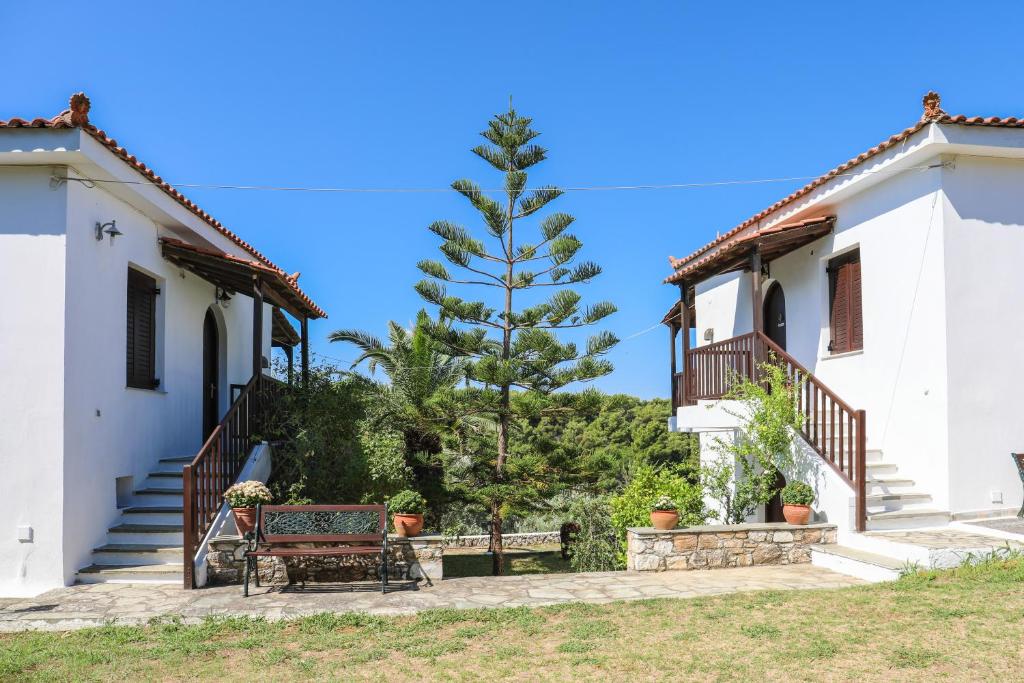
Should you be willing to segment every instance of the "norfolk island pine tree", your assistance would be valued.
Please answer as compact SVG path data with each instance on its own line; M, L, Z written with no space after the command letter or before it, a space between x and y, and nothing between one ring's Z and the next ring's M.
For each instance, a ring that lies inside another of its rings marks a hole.
M502 509L505 498L514 494L518 482L506 480L510 430L514 414L513 390L548 394L574 382L587 382L612 372L612 364L604 357L619 340L607 330L590 336L582 350L574 343L560 341L555 331L592 326L617 310L609 301L583 307L581 296L570 286L589 282L602 271L593 261L573 262L583 243L567 230L575 219L566 213L551 213L538 221L539 239L532 243L522 241L518 222L533 217L563 192L550 186L527 189L527 169L546 159L546 150L532 142L539 134L531 128L532 119L518 115L510 103L509 112L494 116L481 134L487 141L471 151L505 176L501 201L492 199L471 180L456 180L451 186L478 211L489 239L487 244L463 227L448 221L436 221L428 228L443 240L439 248L449 266L435 260L421 260L417 266L427 277L415 286L422 299L438 307L440 323L431 326L432 335L454 356L467 358L469 378L480 388L475 400L490 403L495 417L497 446L492 485L488 487L493 573L499 576L503 572ZM521 305L524 292L547 287L554 292L542 303ZM476 293L480 299L468 299L448 293L448 284Z

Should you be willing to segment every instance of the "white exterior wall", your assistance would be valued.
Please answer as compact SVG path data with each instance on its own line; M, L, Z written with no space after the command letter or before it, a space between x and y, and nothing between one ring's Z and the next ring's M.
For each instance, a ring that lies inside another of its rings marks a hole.
M838 223L832 234L770 263L771 277L782 285L786 301L787 351L854 408L866 410L868 448L883 450L883 458L899 464L900 474L915 480L921 490L931 494L936 508L945 509L948 504L948 443L945 433L948 411L945 339L944 252L942 242L941 179L942 169L906 172L854 196L833 209ZM860 248L864 331L863 351L831 357L827 347L830 339L827 264L830 258L854 248Z
M883 461L897 463L900 475L915 480L917 489L932 495L932 507L958 513L1018 508L1024 496L1010 453L1024 451L1024 429L1019 398L1024 369L1024 284L1019 265L1024 252L1024 136L1014 131L949 127L928 130L903 148L881 157L874 171L902 156L916 167L896 174L868 176L859 190L849 181L827 187L773 219L773 223L815 215L837 215L834 233L773 261L763 291L776 279L784 289L787 315L787 350L849 404L867 411L868 448L881 450ZM864 351L832 358L829 352L827 259L854 247L861 250L864 327ZM750 276L746 273L722 276L697 285L697 344L704 344L703 331L712 326L716 342L751 330ZM680 407L675 424L682 430L716 426L706 413ZM944 161L946 166L921 169Z
M159 458L195 454L201 444L202 354L204 316L214 300L214 286L162 259L158 239L161 234L189 239L239 254L239 248L194 217L184 216L169 198L158 211L151 202L166 200L160 193L137 203L123 185L116 195L100 184L91 188L77 182L51 183L51 174L75 174L75 169L58 165L0 169L0 280L9 296L0 323L0 415L0 467L0 494L6 512L0 516L0 595L29 595L69 583L77 570L89 563L91 549L105 542L106 530L118 519L115 478L131 475L138 489ZM129 264L158 278L156 364L159 390L126 389L126 281ZM230 384L245 384L251 376L252 298L237 294L227 307L214 307L220 324L220 408L228 408ZM28 130L4 137L5 151L57 149L62 156L94 141L77 139L78 131ZM121 237L96 241L94 223L116 220ZM270 358L271 305L263 306L263 354ZM99 162L122 164L104 149L91 149ZM19 527L32 527L32 541L19 540Z
M773 280L782 286L786 303L787 351L853 407L867 411L868 448L883 450L886 459L899 463L900 473L918 482L920 489L931 493L937 508L949 506L948 441L945 430L948 412L945 339L946 319L942 210L936 201L941 199L942 169L904 172L820 212L838 216L834 233L773 261L761 291L766 294ZM852 248L860 248L862 268L862 299L864 315L864 350L834 357L828 352L829 330L827 261ZM696 286L698 345L706 328L713 327L715 342L752 330L750 273L723 275ZM680 427L700 428L700 416L681 408L676 419ZM847 515L844 493L842 508L831 515Z
M83 566L93 548L103 543L107 530L117 518L115 478L132 475L137 489L159 458L195 454L201 445L202 417L203 328L205 313L215 300L215 286L163 259L158 241L162 228L144 215L100 187L89 188L79 183L69 183L68 220L65 479L79 484L65 488L65 580L70 581L75 571ZM126 388L126 281L129 264L158 279L156 364L160 387L155 390ZM220 410L227 410L230 384L245 384L251 376L252 299L235 295L227 308L216 307L220 324ZM115 220L122 236L95 241L94 223ZM264 356L270 357L271 306L264 305Z
M1024 451L1024 279L1021 268L1024 257L1024 160L958 156L954 167L943 170L946 270L947 342L950 391L949 447L951 455L949 497L953 512L1008 507L1018 510L1022 502L1021 482L1008 454ZM993 499L993 492L1002 493L1002 503Z
M64 285L66 188L49 188L49 168L15 169L0 168L0 279L0 287L6 294L0 326L0 495L4 511L0 518L0 595L31 595L63 583L61 532L63 481L63 365L65 332L64 309ZM18 541L18 527L32 527L32 541Z

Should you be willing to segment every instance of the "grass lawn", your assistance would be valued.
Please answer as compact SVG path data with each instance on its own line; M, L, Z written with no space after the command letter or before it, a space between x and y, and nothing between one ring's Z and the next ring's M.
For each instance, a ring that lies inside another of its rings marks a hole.
M141 627L109 627L66 633L32 633L0 636L0 678L7 680L166 680L212 678L243 681L328 679L385 680L557 680L580 679L642 680L663 679L708 680L1020 680L1024 666L1024 560L1019 558L948 572L918 574L894 583L826 591L761 592L691 600L665 599L597 605L572 604L538 609L436 610L409 617L319 615L289 622L270 623L248 619L212 619L196 627L167 623Z
M559 544L554 544L525 548L509 547L505 548L504 564L506 573L510 575L571 572L570 564L561 558ZM445 550L443 557L443 567L444 577L451 578L474 576L490 576L492 572L492 557L482 549L465 549L451 548Z

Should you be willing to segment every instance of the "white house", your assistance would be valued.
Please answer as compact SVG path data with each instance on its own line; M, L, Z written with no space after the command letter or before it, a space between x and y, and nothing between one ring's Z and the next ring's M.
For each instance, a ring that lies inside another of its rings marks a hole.
M0 120L0 280L8 298L0 323L0 378L0 595L27 595L80 580L183 581L183 537L200 536L212 522L200 502L184 500L183 468L193 461L234 400L261 381L271 345L286 347L289 359L299 337L281 311L299 320L305 343L308 320L326 315L301 291L296 280L181 194L89 121L89 100L80 93L71 98L70 108L54 118ZM238 468L220 462L221 487ZM206 487L201 463L190 481Z
M701 433L702 457L710 457L715 436L732 436L738 423L720 399L734 373L745 375L772 356L782 362L799 390L804 421L796 466L784 476L806 480L817 488L817 517L839 523L841 544L863 530L946 525L951 521L1015 514L1022 504L1022 486L1011 453L1024 451L1024 413L1021 389L1024 369L1024 119L951 116L942 111L938 94L928 93L920 121L808 184L682 259L670 258L673 273L665 281L679 287L681 298L665 318L672 335L673 429ZM757 521L774 521L775 508L757 513Z

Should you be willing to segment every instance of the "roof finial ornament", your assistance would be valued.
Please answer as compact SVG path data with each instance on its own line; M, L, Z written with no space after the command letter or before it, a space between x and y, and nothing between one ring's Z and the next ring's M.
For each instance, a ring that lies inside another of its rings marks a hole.
M922 117L923 120L931 120L940 118L945 116L945 112L940 108L941 99L940 95L934 91L929 91L922 99L924 109Z
M69 102L70 120L72 126L83 126L89 123L90 100L83 92L79 92L72 95Z

